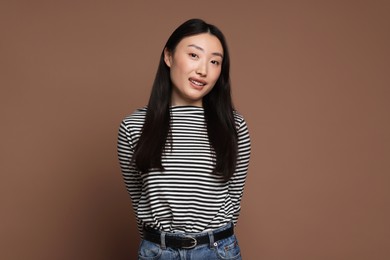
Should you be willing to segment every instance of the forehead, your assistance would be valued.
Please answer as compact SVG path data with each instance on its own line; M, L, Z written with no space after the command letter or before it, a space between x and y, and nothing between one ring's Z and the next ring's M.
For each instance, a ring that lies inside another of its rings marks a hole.
M219 39L215 36L211 34L207 33L203 33L201 34L195 35L183 38L179 43L176 48L190 48L194 45L201 48L206 52L212 53L216 52L223 53L223 48L221 43Z

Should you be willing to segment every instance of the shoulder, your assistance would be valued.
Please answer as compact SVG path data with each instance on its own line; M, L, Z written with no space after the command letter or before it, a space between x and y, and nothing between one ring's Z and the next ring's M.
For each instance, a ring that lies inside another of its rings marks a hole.
M141 130L144 124L147 110L146 105L145 107L137 109L123 119L120 125L120 132L125 133L128 135L138 134Z
M236 111L234 111L234 116L236 124L237 134L239 146L239 150L242 152L247 153L249 150L249 154L250 152L251 143L249 130L245 119L243 115L242 115Z
M235 110L234 109L233 114L236 125L236 126L239 130L242 126L246 126L246 122L244 116L237 111Z
M122 121L123 124L128 125L136 124L144 122L147 110L147 109L146 105L145 107L139 108L134 111L130 114L125 117Z

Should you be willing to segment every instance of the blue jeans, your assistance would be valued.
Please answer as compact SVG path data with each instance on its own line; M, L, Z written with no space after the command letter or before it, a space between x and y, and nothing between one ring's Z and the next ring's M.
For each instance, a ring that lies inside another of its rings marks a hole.
M139 249L138 254L139 260L215 260L242 260L239 246L235 234L229 237L218 241L214 241L212 232L204 232L206 233L188 234L194 236L194 237L209 234L210 244L206 244L198 245L191 249L178 249L166 247L146 240L142 240ZM225 230L234 224L229 224L215 230L214 232ZM177 234L177 236L186 236L182 234Z

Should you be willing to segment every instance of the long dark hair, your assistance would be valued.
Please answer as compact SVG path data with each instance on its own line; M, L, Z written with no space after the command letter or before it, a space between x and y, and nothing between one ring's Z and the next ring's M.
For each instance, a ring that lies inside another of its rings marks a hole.
M172 142L170 131L170 107L172 88L172 83L170 77L170 69L164 61L164 50L173 53L177 45L183 38L203 33L210 33L218 38L223 48L224 55L221 67L221 73L214 87L207 95L203 97L203 105L209 140L211 145L214 150L216 158L216 164L214 170L214 174L222 174L227 181L234 173L236 167L237 155L237 132L233 113L234 109L232 102L229 69L230 71L230 61L228 49L225 38L221 31L215 26L207 23L200 19L192 19L185 22L174 31L168 40L161 54L157 72L153 85L147 109L147 113L141 135L135 149L133 158L138 169L142 172L146 172L151 169L164 169L161 162L161 156L163 155L166 144Z

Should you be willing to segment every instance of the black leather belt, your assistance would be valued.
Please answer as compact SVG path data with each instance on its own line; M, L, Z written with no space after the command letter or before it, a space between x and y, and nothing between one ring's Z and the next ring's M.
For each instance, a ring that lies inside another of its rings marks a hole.
M198 245L210 243L209 236L206 232L204 235L199 236L187 235L188 234L178 235L172 235L166 232L165 239L165 243L166 247L174 248L179 249L191 249ZM157 244L161 244L161 232L153 229L149 227L144 227L143 234L144 239ZM231 227L227 229L221 231L213 232L214 241L218 241L231 236L234 234L234 225L231 223Z

